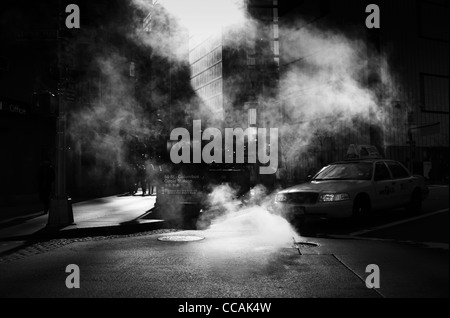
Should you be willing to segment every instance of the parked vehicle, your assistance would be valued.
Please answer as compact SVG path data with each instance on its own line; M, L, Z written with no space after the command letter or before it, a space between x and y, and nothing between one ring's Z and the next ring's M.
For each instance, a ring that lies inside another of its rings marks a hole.
M330 164L323 168L308 182L291 187L277 193L272 208L273 212L281 215L291 221L302 221L313 218L317 219L344 218L352 217L358 219L364 217L377 210L404 207L409 214L416 214L421 210L422 202L429 195L429 190L425 183L425 178L417 175L412 175L404 165L397 161L382 159L374 147L370 146L357 146L353 145L348 149L347 160Z

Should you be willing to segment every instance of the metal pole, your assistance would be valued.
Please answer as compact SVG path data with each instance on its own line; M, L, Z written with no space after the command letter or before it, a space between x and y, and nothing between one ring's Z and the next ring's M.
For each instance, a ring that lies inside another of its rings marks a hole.
M64 19L62 14L63 10L60 0L59 2L58 15L59 19L57 35L57 59L59 75L58 80L58 115L56 121L56 169L55 192L55 196L52 200L49 215L47 227L54 228L60 228L72 224L74 221L72 208L70 200L67 196L66 189L66 103L64 93L64 91L67 87L67 76L62 58L63 50L63 39L61 35L61 31L63 27L63 23Z
M413 173L414 167L414 145L415 143L413 137L413 127L412 127L414 119L413 117L413 113L414 112L410 111L407 114L407 143L409 146L409 158L408 167L411 173Z

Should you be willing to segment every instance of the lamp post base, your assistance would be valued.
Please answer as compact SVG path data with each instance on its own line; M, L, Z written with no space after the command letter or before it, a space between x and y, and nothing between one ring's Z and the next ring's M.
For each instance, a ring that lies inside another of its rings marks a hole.
M52 228L61 228L73 224L74 221L71 198L53 198L51 202L47 227Z

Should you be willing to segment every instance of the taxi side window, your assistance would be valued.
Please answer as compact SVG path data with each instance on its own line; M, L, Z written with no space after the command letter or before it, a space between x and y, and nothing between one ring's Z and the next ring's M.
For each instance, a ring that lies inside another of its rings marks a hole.
M395 179L399 179L406 178L410 177L409 173L398 163L396 162L387 162L387 164L392 174Z
M391 177L389 171L384 162L377 162L375 168L375 178L374 176L375 181L389 180Z

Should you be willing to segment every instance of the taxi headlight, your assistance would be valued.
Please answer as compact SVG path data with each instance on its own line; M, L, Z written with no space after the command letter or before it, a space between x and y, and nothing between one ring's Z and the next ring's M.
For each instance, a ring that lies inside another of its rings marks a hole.
M337 194L321 194L319 198L319 202L336 202L350 200L350 198L349 194L345 193L339 193Z
M287 195L285 194L277 194L275 198L275 202L287 202Z

